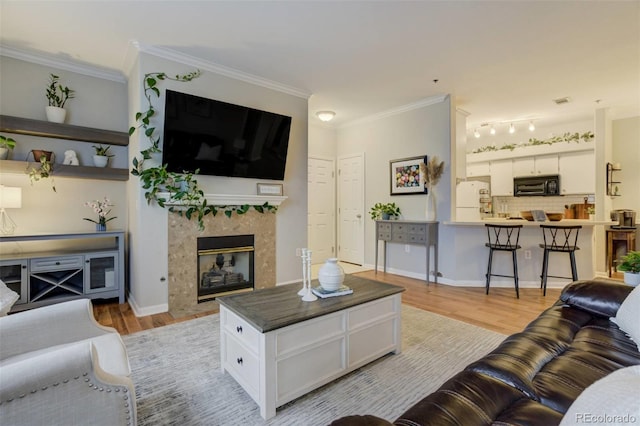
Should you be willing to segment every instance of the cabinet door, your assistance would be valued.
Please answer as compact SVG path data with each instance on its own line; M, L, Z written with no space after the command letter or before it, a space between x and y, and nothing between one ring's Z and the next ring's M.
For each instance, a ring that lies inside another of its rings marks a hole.
M85 269L84 274L85 278L84 285L84 290L86 294L94 293L104 291L109 291L117 289L120 284L118 281L119 274L118 255L118 251L112 251L108 252L85 254Z
M535 161L534 157L520 157L512 160L513 177L531 176L535 174Z
M499 160L490 162L491 180L491 196L513 196L513 180L512 159L507 160Z
M488 176L490 175L490 166L489 162L482 162L478 163L468 163L466 167L467 177Z
M577 152L563 153L559 158L559 163L560 185L562 195L581 194L590 194L595 193L595 153L592 151L581 151Z
M535 174L540 175L553 175L558 174L559 166L559 162L558 155L546 155L542 156L535 156Z
M16 305L28 302L28 296L27 292L28 288L27 283L28 276L27 271L27 259L21 259L19 260L6 260L0 261L0 278L6 285L11 290L19 294L19 298L15 303Z

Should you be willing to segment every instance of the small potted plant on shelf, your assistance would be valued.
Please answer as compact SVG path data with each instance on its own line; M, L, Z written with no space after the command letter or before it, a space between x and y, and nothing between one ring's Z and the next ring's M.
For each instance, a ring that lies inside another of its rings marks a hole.
M629 285L634 286L638 286L640 283L640 251L630 251L620 259L620 262L617 267L617 270L624 272L624 282Z
M401 212L400 208L393 203L376 203L370 210L370 215L373 220L383 220L396 219L400 216Z
M14 149L16 145L16 141L14 139L0 135L0 160L4 160L8 159L9 151Z
M96 231L101 232L106 231L107 222L116 219L116 217L107 217L111 212L111 207L113 207L108 198L104 196L103 200L97 200L85 202L84 205L93 209L98 216L98 221L90 218L83 218L83 219L96 224Z
M52 156L41 155L35 160L39 163L39 167L34 166L30 163L27 167L26 172L29 176L32 186L33 183L45 178L50 178L51 180L52 190L56 193L56 189L53 177L53 165ZM34 157L35 159L35 152Z
M46 113L48 121L58 123L64 123L66 116L66 111L64 108L66 102L74 97L75 91L69 88L70 87L62 86L59 82L59 76L50 73L50 79L49 84L46 89L46 97L48 101L48 105L46 108Z
M108 163L109 158L115 156L107 152L112 147L108 145L104 147L101 145L93 145L95 152L93 156L93 162L96 167L106 167Z

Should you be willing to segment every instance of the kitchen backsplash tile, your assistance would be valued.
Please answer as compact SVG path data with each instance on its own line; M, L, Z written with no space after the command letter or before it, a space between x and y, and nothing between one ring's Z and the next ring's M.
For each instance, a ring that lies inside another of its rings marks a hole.
M584 199L590 195L574 195L576 196L548 197L493 197L493 205L494 213L499 213L502 203L507 202L507 211L512 216L520 216L520 211L535 210L543 210L547 212L551 212L564 213L565 205L580 204L584 203Z

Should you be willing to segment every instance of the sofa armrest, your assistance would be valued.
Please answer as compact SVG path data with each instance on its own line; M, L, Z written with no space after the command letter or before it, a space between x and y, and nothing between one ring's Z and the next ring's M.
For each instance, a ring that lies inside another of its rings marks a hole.
M393 424L385 420L375 416L371 415L352 415L350 416L346 416L333 421L329 426L393 426Z
M0 318L0 361L4 360L13 356L59 345L97 337L109 333L116 333L115 329L101 325L94 319L91 301L87 299L78 299L17 313Z
M614 317L622 303L633 289L633 287L610 280L602 279L577 281L565 287L560 295L560 299L563 303L577 307L590 313L604 317Z
M90 342L85 341L23 359L0 368L0 416L6 424L48 425L55 424L136 425L135 389L130 379L123 376L114 376L106 373L99 368L96 350Z

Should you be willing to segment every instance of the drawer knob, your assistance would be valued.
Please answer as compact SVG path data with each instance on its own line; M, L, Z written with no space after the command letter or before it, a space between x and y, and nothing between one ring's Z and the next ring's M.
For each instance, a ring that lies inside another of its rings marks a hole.
M244 358L241 357L237 358L237 363L240 365L244 364L243 363L243 359Z
M60 262L58 261L56 261L56 265L60 265Z
M243 331L243 330L242 326L237 326L236 328L237 332L241 334Z

